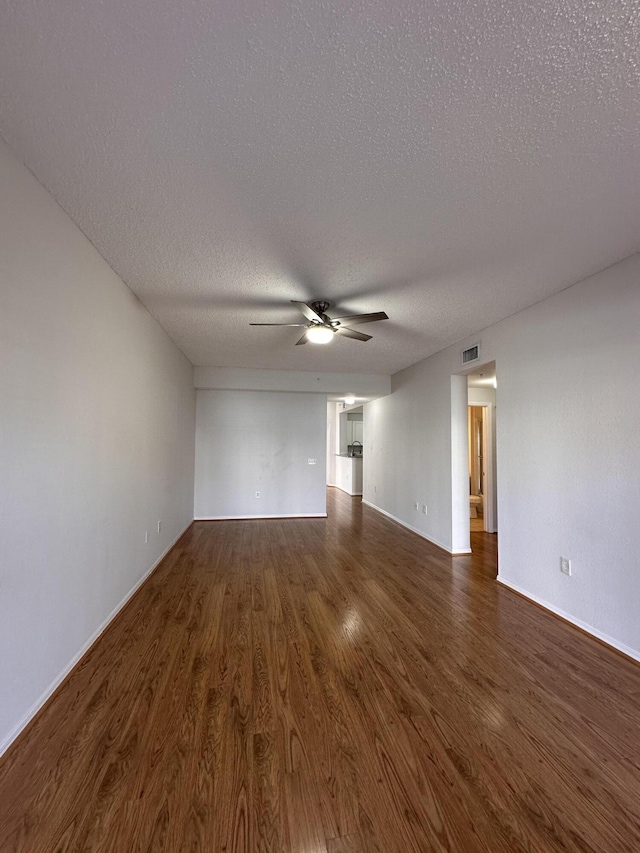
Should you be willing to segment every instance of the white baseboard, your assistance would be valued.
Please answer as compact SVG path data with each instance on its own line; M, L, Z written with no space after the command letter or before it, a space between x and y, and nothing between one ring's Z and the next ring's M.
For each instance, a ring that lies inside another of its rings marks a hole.
M416 534L427 541L443 550L452 556L465 556L471 554L471 549L454 552L434 538L428 536L423 532L397 517L368 501L364 499L362 502L371 508Z
M498 575L497 581L503 585L535 603L546 610L560 617L564 620L581 629L581 630L636 661L640 662L640 651L634 649L620 642L590 625L531 593L512 582Z
M112 621L167 555L194 521L190 521L185 527L117 605L71 660L45 690L8 734L0 743L0 757L4 754L11 744L26 727L91 647L105 630Z
M252 515L218 516L210 516L196 517L193 521L215 521L238 520L256 520L298 518L327 518L327 512L323 513L295 514Z

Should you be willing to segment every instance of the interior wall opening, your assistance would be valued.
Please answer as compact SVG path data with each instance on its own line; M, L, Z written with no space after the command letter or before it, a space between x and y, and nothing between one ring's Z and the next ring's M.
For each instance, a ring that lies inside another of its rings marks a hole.
M484 460L483 461L484 451L483 441L485 428L484 419L484 407L468 405L469 474L470 531L475 532L484 530L484 474L483 470Z
M474 373L467 375L468 397L468 455L470 531L474 532L497 533L497 478L496 455L496 411L497 381L495 361L478 368Z

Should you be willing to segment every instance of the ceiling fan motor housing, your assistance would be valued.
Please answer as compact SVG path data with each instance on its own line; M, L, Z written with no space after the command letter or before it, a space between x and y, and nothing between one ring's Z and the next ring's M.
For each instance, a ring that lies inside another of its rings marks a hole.
M318 300L310 303L311 308L319 315L321 316L325 324L329 325L331 322L330 318L326 316L326 312L330 309L331 303L327 301Z

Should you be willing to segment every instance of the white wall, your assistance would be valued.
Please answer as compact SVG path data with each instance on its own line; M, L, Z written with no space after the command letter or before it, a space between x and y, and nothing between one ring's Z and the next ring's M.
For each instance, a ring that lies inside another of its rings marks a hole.
M326 396L317 394L214 390L198 390L197 395L195 476L195 514L197 518L261 517L326 514L326 429L327 411ZM309 457L317 460L315 465L308 465ZM260 492L260 498L255 497L256 490Z
M392 377L392 395L365 405L365 420L363 486L363 500L379 508L448 550L452 548L451 427L451 382L446 351L410 367ZM429 508L426 516L414 507L415 501Z
M468 428L468 391L466 376L454 375L450 377L451 389L450 425L451 437L451 497L452 501L451 520L451 552L458 555L471 553L470 544L469 479Z
M4 145L0 145L0 592L0 751L4 749L111 613L192 519L194 400L191 365L50 196ZM162 520L162 532L157 534L157 519Z
M638 366L640 362L640 256L635 256L470 338L468 344L481 340L484 361L496 360L498 377L497 443L500 579L635 656L640 656L640 577L636 558L640 487L640 396L638 392ZM460 351L468 342L462 342L392 377L393 395L367 404L365 499L450 548L453 534L451 529L450 402L451 375L461 370ZM560 555L571 558L574 574L570 579L559 572ZM424 495L430 514L421 518L411 504Z
M483 403L490 403L495 405L496 401L496 390L492 387L489 386L485 387L468 387L468 405L471 406Z
M197 389L264 391L319 393L333 396L351 393L357 397L372 398L389 394L391 390L391 380L389 375L344 373L318 373L303 371L239 368L205 367L196 367L194 371L194 383Z

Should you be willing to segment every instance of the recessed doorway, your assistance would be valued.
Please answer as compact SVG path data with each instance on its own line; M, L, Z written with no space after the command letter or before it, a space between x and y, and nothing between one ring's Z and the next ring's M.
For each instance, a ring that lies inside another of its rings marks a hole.
M494 361L480 368L474 373L467 376L468 398L468 455L469 477L469 511L471 532L497 533L496 445L495 424L497 380Z
M486 429L484 421L485 406L468 405L469 477L470 531L475 532L484 531L485 504L484 463L484 434Z

